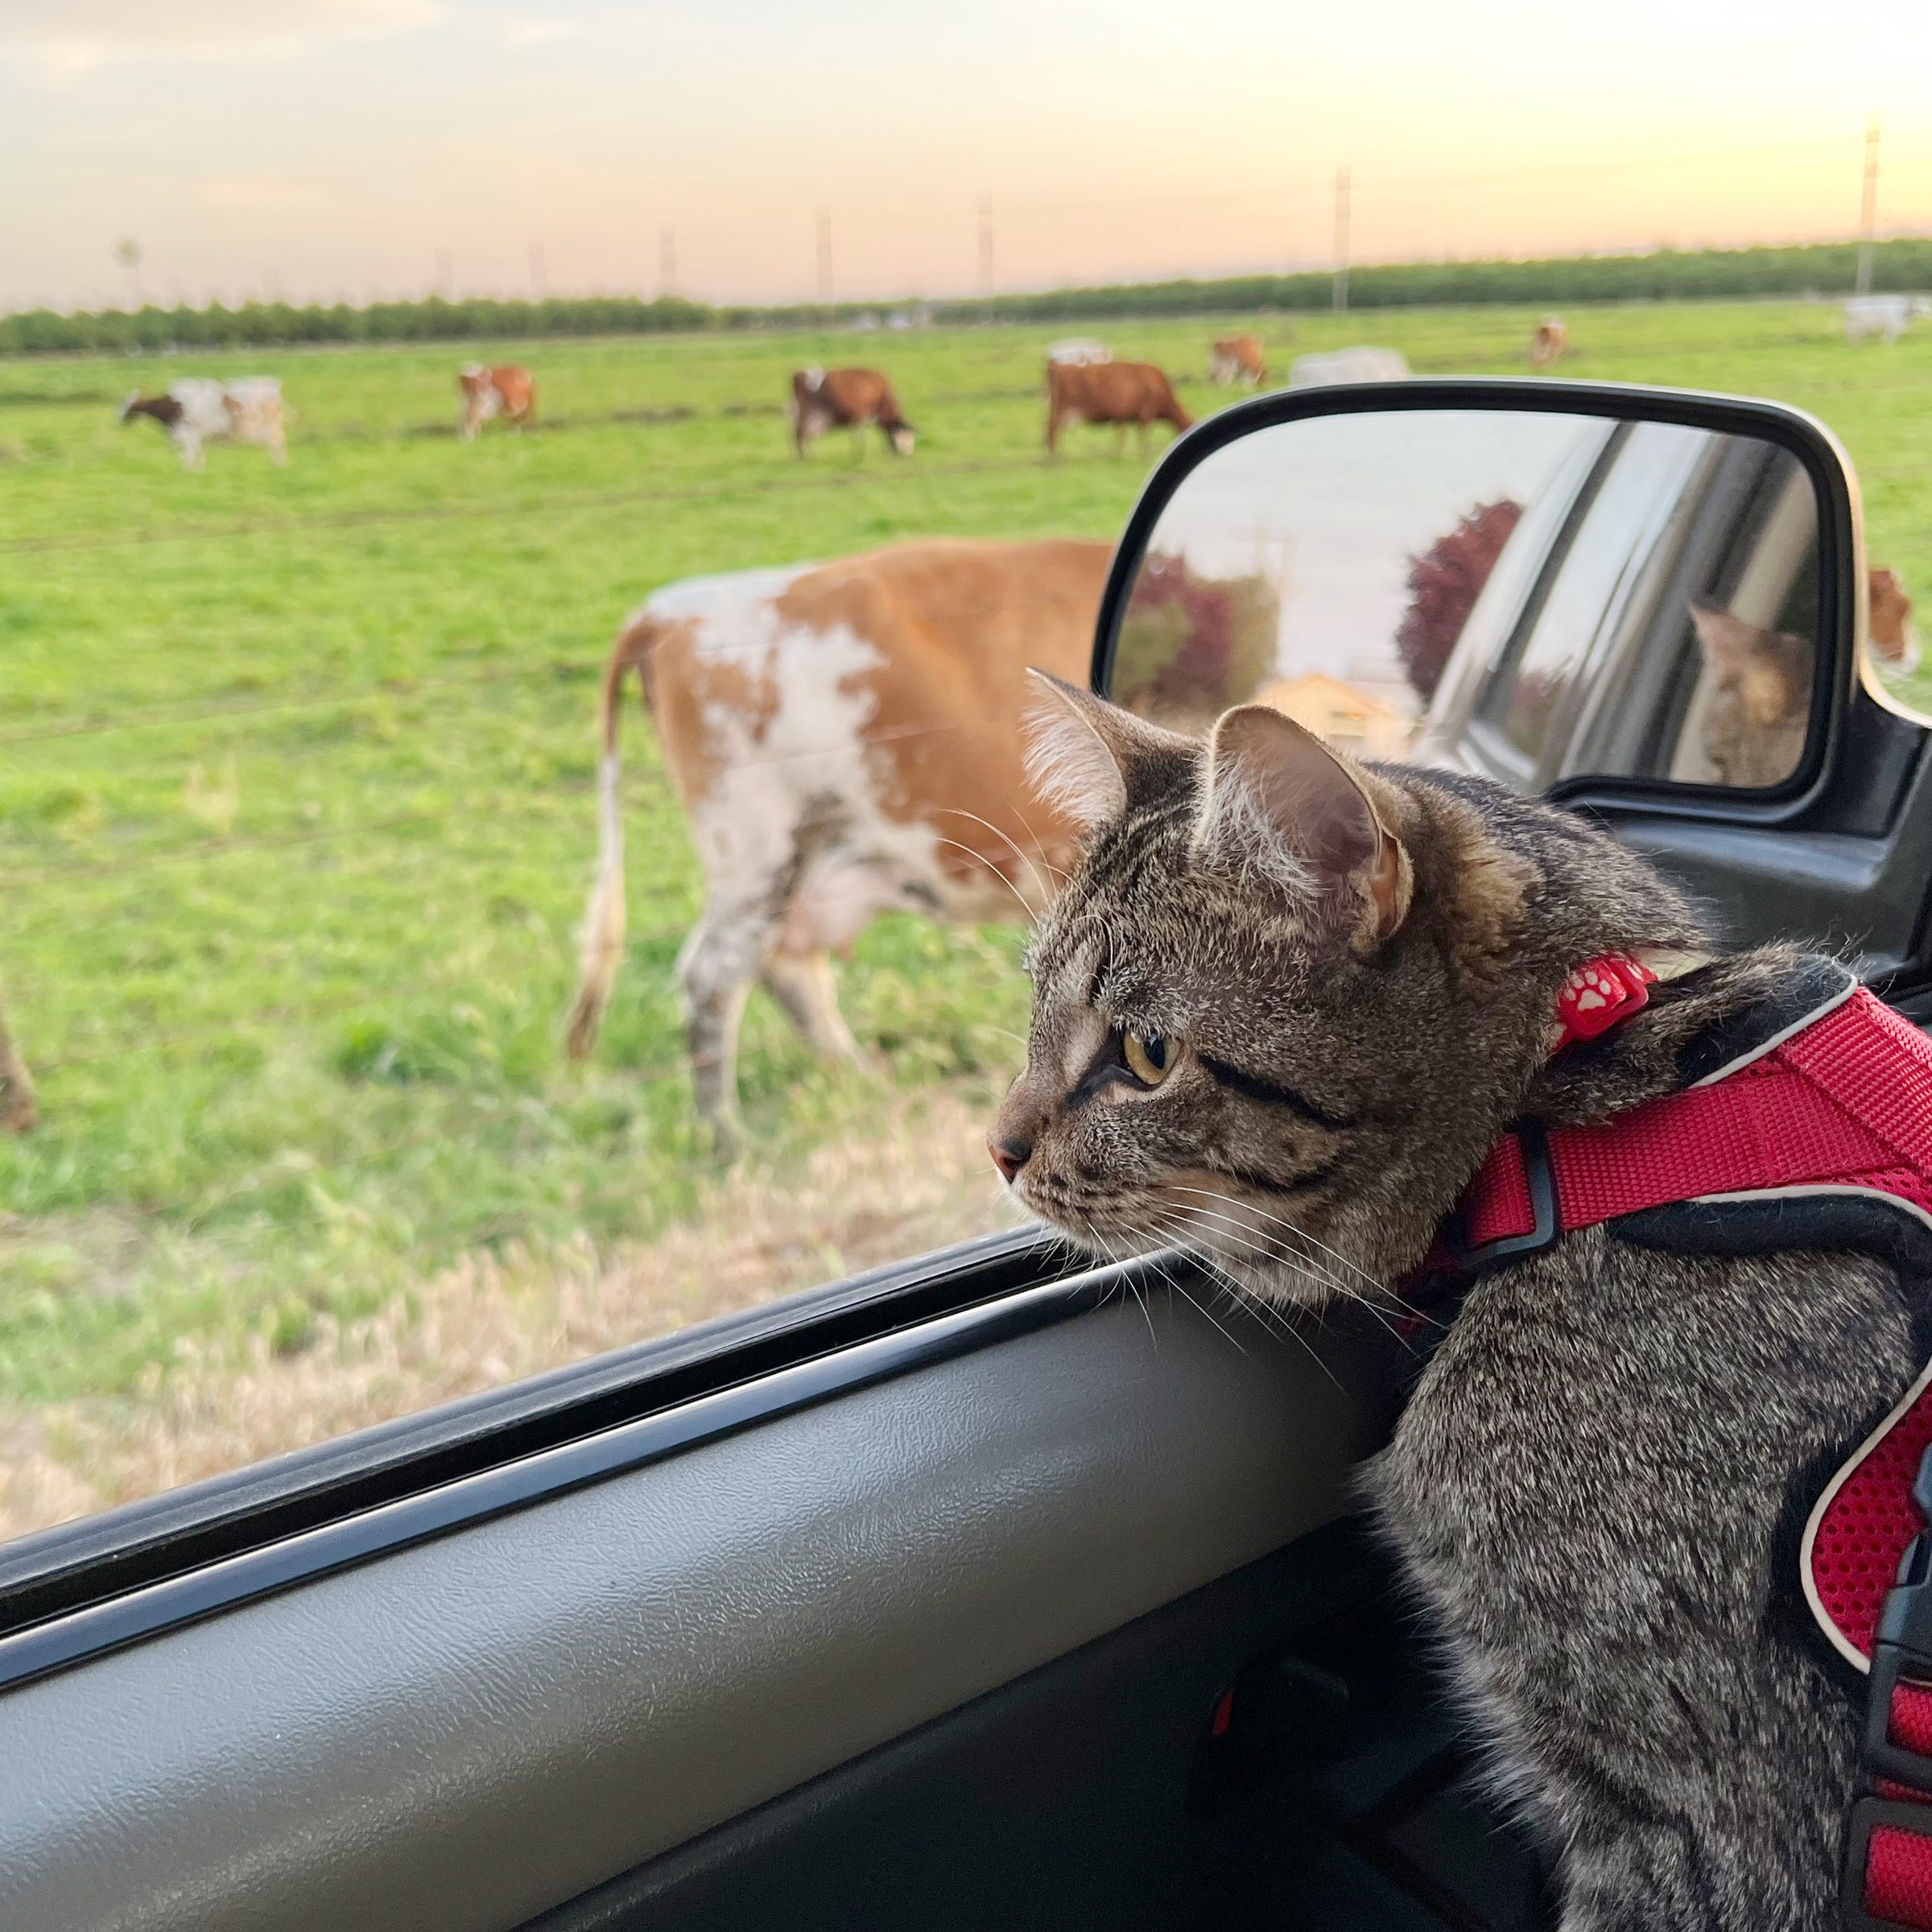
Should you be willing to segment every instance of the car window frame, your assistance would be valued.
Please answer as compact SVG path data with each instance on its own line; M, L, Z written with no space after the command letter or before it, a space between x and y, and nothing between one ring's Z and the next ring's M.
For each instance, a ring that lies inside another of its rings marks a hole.
M884 1378L1067 1319L1104 1300L1132 1263L1099 1265L1038 1223L975 1238L312 1445L307 1448L39 1531L0 1547L0 1690L210 1615L478 1522ZM738 1393L721 1420L713 1399Z

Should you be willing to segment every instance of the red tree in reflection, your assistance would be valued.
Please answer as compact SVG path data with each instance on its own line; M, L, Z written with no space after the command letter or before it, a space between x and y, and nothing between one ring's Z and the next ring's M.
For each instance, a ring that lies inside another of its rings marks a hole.
M1180 555L1150 551L1143 564L1123 621L1113 681L1115 700L1145 715L1175 720L1208 716L1250 696L1263 675L1278 627L1278 603L1272 587L1257 575L1216 579L1197 574Z
M1472 609L1505 543L1521 515L1521 506L1505 498L1475 507L1424 554L1411 558L1407 578L1412 600L1396 632L1395 642L1410 680L1426 702L1431 698Z

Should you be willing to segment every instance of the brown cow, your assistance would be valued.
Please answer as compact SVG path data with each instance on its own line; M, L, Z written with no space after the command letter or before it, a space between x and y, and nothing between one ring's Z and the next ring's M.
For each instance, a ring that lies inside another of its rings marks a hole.
M1550 367L1568 351L1569 343L1567 325L1561 317L1549 314L1537 325L1530 337L1528 351L1530 366L1535 370Z
M1105 364L1084 365L1053 362L1047 365L1047 415L1045 444L1049 454L1057 454L1061 429L1067 422L1117 425L1121 430L1121 446L1124 448L1126 426L1136 426L1144 445L1146 426L1158 421L1170 422L1178 433L1191 427L1194 420L1178 400L1169 378L1157 366L1145 363L1117 361Z
M38 1118L35 1091L31 1075L7 1030L3 1007L0 1007L0 1131L24 1132L34 1127Z
M864 429L876 423L890 449L904 456L914 452L915 431L903 415L888 378L880 371L865 368L824 369L815 365L793 374L788 411L797 454L803 458L808 444L831 428L848 428L855 431L854 455L862 454Z
M1266 366L1261 344L1253 335L1242 334L1220 337L1212 343L1210 355L1210 378L1219 387L1241 382L1257 388L1266 379Z
M1876 656L1900 672L1911 670L1918 662L1918 645L1910 620L1913 602L1897 574L1889 568L1873 568L1868 572L1868 640Z
M829 953L848 948L877 914L895 908L974 922L1037 911L1071 848L1068 825L1028 784L1021 726L1032 665L1084 684L1111 546L1101 542L919 539L825 564L741 572L671 584L654 594L621 630L602 687L599 866L584 931L581 980L568 1026L568 1051L579 1058L592 1048L624 948L625 908L618 736L622 684L636 671L708 881L705 908L679 957L698 1110L727 1148L737 1135L736 1041L745 996L760 979L807 1042L828 1056L857 1052L837 1006Z
M488 366L472 362L461 368L457 378L462 401L459 433L461 440L474 440L483 423L499 415L519 429L535 425L538 394L534 380L527 369L513 365Z

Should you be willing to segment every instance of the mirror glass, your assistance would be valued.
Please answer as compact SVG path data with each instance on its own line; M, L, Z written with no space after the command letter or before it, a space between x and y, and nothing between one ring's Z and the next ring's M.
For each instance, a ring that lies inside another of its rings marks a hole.
M1108 691L1117 702L1178 729L1199 729L1232 703L1273 704L1347 751L1479 770L1526 791L1590 774L1763 789L1790 778L1806 751L1818 629L1817 510L1812 479L1795 455L1769 442L1673 423L1493 411L1393 411L1319 417L1262 427L1203 458L1179 483L1148 541L1116 640Z

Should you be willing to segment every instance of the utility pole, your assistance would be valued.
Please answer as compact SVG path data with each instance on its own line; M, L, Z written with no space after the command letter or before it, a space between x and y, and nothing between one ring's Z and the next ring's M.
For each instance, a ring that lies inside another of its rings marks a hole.
M1870 292L1874 250L1879 169L1880 121L1876 114L1869 119L1866 136L1860 225L1860 242L1856 269L1856 293L1862 297Z
M1332 299L1332 308L1338 312L1348 308L1350 252L1351 181L1349 166L1344 163L1338 166L1335 180L1335 270Z
M130 310L138 310L143 304L140 268L142 258L142 252L138 241L130 236L117 242L112 251L114 258L123 270L127 284Z
M667 222L662 227L660 237L660 299L673 295L676 283L676 253L675 230Z
M828 206L821 204L817 211L816 231L818 285L819 302L826 320L829 321L834 299L833 259L830 212Z
M531 242L529 252L529 277L532 299L543 300L546 291L544 254L541 242Z
M979 199L978 254L980 288L981 295L990 308L995 285L995 246L992 199L989 194L983 193Z

